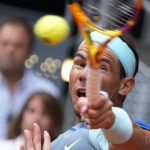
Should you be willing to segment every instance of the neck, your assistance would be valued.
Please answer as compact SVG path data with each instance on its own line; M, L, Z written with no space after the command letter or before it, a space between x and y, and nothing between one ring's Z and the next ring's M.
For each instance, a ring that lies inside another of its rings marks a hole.
M122 108L123 106L124 97L122 95L118 95L118 99L117 97L113 102L115 104L112 104L116 107L118 107Z
M12 93L14 92L17 86L18 82L22 79L23 75L23 71L19 71L21 72L17 72L11 73L13 72L9 73L11 72L7 73L9 72L5 73L7 72L2 72L2 73L6 80L8 85L8 87Z
M78 124L82 122L81 119L82 118L76 117L75 122L75 124Z

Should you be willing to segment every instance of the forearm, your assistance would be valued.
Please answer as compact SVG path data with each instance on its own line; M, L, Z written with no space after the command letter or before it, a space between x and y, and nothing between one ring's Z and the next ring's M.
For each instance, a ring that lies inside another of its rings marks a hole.
M138 126L128 115L124 110L116 107L112 107L114 108L112 109L115 116L115 120L112 127L108 129L103 129L103 131L106 137L110 143L111 150L149 150L150 148L150 131L147 131Z
M150 131L145 131L147 130L142 129L133 121L132 120L133 126L133 134L131 138L126 142L122 144L110 144L111 150L149 150L150 148Z

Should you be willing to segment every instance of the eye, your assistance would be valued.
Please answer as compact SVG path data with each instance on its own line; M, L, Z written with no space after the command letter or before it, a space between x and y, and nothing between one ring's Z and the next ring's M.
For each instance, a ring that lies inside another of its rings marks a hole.
M33 108L27 108L26 111L30 113L34 113L35 111L35 109Z
M84 68L85 66L85 64L81 62L78 62L76 65L81 68Z
M74 63L74 67L78 68L76 69L81 69L85 67L86 65L86 63L84 61L80 60L75 60Z
M105 65L101 65L100 68L100 70L105 71L109 70L107 69L109 68Z

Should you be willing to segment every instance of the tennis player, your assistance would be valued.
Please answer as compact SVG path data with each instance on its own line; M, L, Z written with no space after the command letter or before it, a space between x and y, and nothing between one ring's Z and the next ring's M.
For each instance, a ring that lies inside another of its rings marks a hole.
M90 69L88 54L88 49L85 41L82 42L74 58L74 62L71 70L70 77L70 92L73 108L77 118L77 124L73 127L64 133L59 136L55 141L50 144L50 138L49 134L45 130L44 135L45 140L43 146L41 143L40 131L40 127L35 122L34 127L34 132L33 136L28 130L25 130L25 134L26 140L25 145L20 146L20 150L87 150L150 150L150 126L147 124L138 120L138 122L130 116L122 108L123 103L128 93L133 89L135 82L134 78L136 74L138 69L139 59L134 47L130 41L122 37L116 37L108 44L106 50L99 56L100 66L99 71L101 78L101 84L100 91L96 100L88 101L86 94L86 84L88 73ZM97 46L105 41L108 37L102 34L96 32L92 32L90 36Z

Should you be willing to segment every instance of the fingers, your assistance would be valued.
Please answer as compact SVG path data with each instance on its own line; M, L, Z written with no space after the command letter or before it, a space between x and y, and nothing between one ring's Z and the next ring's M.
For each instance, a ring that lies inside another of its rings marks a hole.
M108 98L106 95L100 94L98 99L96 100L95 100L88 102L88 107L91 108L96 109L100 109L104 107L106 103L110 102L111 103L112 103Z
M89 108L86 114L87 114L89 118L94 119L99 118L97 117L101 117L105 114L110 114L108 113L112 112L112 102L111 101L107 101L103 106L104 107L100 106L99 108L93 108L89 107Z
M77 106L76 106L78 111L82 114L81 115L87 112L88 107L88 103L86 98L82 97L80 97L78 101Z
M51 148L50 144L51 146L51 141L49 133L46 131L44 131L44 139L43 150L50 150L51 149L50 146Z
M115 118L113 112L111 111L107 111L109 112L104 113L99 117L93 119L91 118L86 118L85 121L88 126L88 128L96 129L97 128L106 128L104 129L110 128L113 124Z
M84 114L87 113L88 109L90 108L95 109L99 109L99 110L104 107L106 103L109 103L109 105L112 105L112 102L111 101L107 101L108 99L108 94L106 92L102 91L100 91L100 95L98 100L94 100L91 102L88 101L87 98L83 97L80 97L78 101L77 106L76 106L78 111L82 113L80 114Z
M39 125L36 123L34 123L33 126L34 133L33 138L33 143L35 150L41 150L41 131Z
M32 135L29 130L24 130L25 140L25 145L21 145L19 149L20 150L50 150L51 141L49 133L46 131L44 131L44 142L42 146L41 141L41 131L39 125L36 123L34 123L33 126L33 138Z
M32 136L29 130L24 130L25 140L25 150L34 150L33 141L32 140Z
M102 95L107 99L109 98L109 96L107 92L103 91L99 91L99 94Z
M112 113L112 109L113 103L107 98L109 97L107 93L103 91L101 91L98 99L97 100L88 102L87 98L85 97L83 97L79 98L77 105L78 110L81 114L82 117L83 115L83 121L87 124L88 128L96 129L99 128L105 128L105 129L109 128L113 125L115 118L113 111Z
M38 124L34 123L33 126L33 130L34 134L32 139L32 136L29 130L24 130L25 138L25 150L41 150L41 135L40 126L39 128Z
M86 119L85 117L85 122L87 123L89 128L96 128L98 125L100 129L101 128L110 128L112 125L114 121L115 116L114 115L110 106L108 107L106 106L105 108L98 110L89 110L86 116L88 117Z

